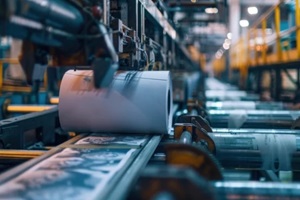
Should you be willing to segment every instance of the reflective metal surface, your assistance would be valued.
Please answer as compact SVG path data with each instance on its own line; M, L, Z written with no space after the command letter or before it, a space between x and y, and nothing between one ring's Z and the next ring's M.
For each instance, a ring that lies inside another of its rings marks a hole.
M265 102L245 101L219 101L215 102L211 101L207 101L209 102L206 102L206 108L210 110L214 109L217 110L222 110L234 109L236 110L241 109L252 110L250 109L261 110L277 110L284 109L284 106L282 102Z
M218 199L300 199L300 183L281 183L251 182L248 181L246 182L239 181L241 182L218 182L212 183L213 189Z

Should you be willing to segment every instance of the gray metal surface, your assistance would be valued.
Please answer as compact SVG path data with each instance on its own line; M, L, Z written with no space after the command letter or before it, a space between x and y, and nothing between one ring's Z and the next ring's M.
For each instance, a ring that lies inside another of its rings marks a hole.
M227 199L231 200L234 199L262 199L266 200L281 199L300 199L300 183L281 183L259 182L253 182L249 181L245 182L239 181L229 181L227 182L218 182L212 183L213 191L216 195L217 199Z
M211 101L224 101L228 100L233 101L257 101L259 100L259 96L255 94L248 94L244 91L236 91L228 90L230 91L222 90L208 90L205 92L206 100Z
M255 133L260 134L289 134L300 135L300 130L282 129L248 129L244 128L238 129L218 128L214 128L212 129L214 133L223 133L240 134L251 134Z
M1 184L0 189L0 198L3 199L96 199L107 199L107 196L112 194L117 183L123 179L130 182L136 177L137 170L142 169L154 151L160 140L160 136L155 136L149 141L149 136L141 136L135 135L129 136L108 134L91 134L77 137L70 142L67 142L53 149L39 158L35 159L1 175L0 180ZM127 175L131 171L131 176ZM126 174L125 178L122 176Z
M246 101L216 101L218 102L211 101L207 101L206 104L206 109L211 110L215 109L216 110L222 110L235 109L233 110L242 109L249 110L253 109L260 110L280 110L284 109L284 106L282 102L266 102Z
M273 129L271 128L280 129L287 129L291 128L293 123L300 115L300 111L293 111L281 110L277 111L273 110L208 110L210 125L215 128L262 128Z
M283 170L287 171L294 170L300 170L300 163L298 158L300 151L300 135L276 134L269 134L247 133L219 133L209 133L209 136L213 139L216 146L216 157L223 167L227 169L242 169L272 170L274 171Z
M105 199L109 200L122 199L126 199L127 196L130 191L131 187L135 184L141 171L143 170L147 163L150 159L159 143L161 140L161 136L152 136L152 137L148 143L140 153L122 177L116 184L112 184L115 192L110 192Z

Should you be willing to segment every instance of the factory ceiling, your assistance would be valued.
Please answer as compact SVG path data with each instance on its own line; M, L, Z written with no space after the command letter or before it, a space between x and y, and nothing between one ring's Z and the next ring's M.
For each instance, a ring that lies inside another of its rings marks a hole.
M227 36L229 24L229 10L231 1L238 1L236 0L163 0L157 2L166 13L183 40L185 44L189 45L190 44L195 45L200 51L200 52L205 54L208 61L212 59L217 51L221 48ZM248 19L251 24L259 15L278 2L278 0L239 0L241 7L241 19L244 18ZM258 15L250 16L246 11L249 6L257 6L259 11Z

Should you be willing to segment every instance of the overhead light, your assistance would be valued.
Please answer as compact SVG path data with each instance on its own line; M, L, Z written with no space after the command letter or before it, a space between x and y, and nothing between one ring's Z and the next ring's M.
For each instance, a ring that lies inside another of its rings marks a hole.
M274 31L270 28L266 28L266 30L265 30L267 35L271 35L273 32Z
M196 3L197 0L191 0L192 3Z
M247 20L240 20L239 24L240 24L241 27L248 27L249 25L249 21Z
M216 52L215 56L218 60L219 59L223 56L224 51L221 49L220 49Z
M216 52L222 55L224 52L222 49L220 49Z
M248 9L247 9L249 14L251 15L255 15L259 12L258 11L257 7L253 6L254 7L248 7Z
M218 13L218 9L216 8L206 8L205 11L205 13L210 14L214 14Z
M223 46L224 49L227 50L230 48L230 45L226 43L224 43Z
M222 57L222 54L218 53L217 52L215 56L218 60L219 59Z
M229 39L225 39L225 42L223 42L230 45L231 44L231 40Z
M227 34L227 38L231 40L232 38L232 33L230 32L228 33Z

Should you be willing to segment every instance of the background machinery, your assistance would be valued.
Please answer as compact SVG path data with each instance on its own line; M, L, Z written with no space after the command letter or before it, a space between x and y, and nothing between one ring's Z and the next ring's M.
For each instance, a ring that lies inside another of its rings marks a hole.
M7 118L0 121L0 199L277 199L299 199L300 141L299 121L300 111L291 110L291 105L283 102L262 102L259 95L240 90L235 86L209 77L204 69L205 56L200 53L191 41L197 38L195 33L190 39L184 33L194 33L188 27L195 23L201 23L203 17L197 15L197 11L209 8L225 8L228 1L167 1L131 0L2 0L0 10L0 35L13 37L22 40L21 53L19 60L26 75L27 84L35 86L34 92L38 93L45 67L54 69L91 70L93 78L84 81L89 82L93 79L93 90L110 88L115 74L125 71L137 72L166 70L172 73L173 94L166 98L171 102L165 111L173 117L172 127L167 134L146 134L125 132L67 131L62 128L59 112L59 98L54 96L58 88L50 87L51 95L47 96L49 103L44 105L21 105L17 107L3 91L1 98L2 118ZM33 112L25 115L9 116L10 112ZM163 103L153 99L153 106ZM78 116L83 122L88 116ZM118 104L111 112L120 109ZM78 105L91 107L98 105ZM105 117L108 113L98 113Z

